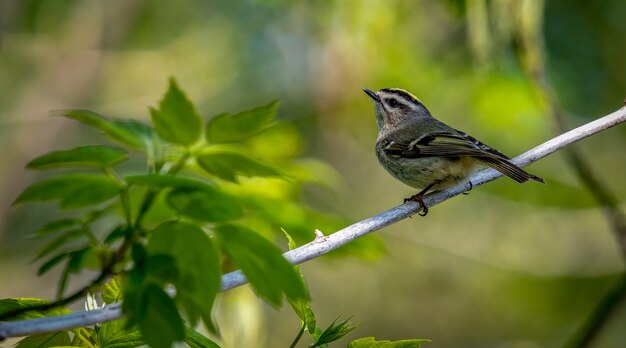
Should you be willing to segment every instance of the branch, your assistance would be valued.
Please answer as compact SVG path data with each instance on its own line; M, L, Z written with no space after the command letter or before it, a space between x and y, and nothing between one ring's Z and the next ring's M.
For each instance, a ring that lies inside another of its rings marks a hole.
M392 224L417 213L420 208L418 203L411 201L356 223L327 236L318 234L314 241L285 253L285 258L294 264L299 264L318 257L342 246L357 238ZM106 306L105 308L53 317L0 323L0 340L7 337L15 337L50 332L91 325L118 319L123 317L120 303ZM573 143L626 121L626 106L615 112L565 133L552 139L513 159L514 163L520 166L525 166L549 155ZM427 205L431 207L466 191L467 187L464 183L440 192L427 195L424 200ZM221 290L225 291L247 283L247 280L241 271L235 271L222 276L222 283ZM492 169L487 169L473 175L470 180L474 188L492 181L503 175Z

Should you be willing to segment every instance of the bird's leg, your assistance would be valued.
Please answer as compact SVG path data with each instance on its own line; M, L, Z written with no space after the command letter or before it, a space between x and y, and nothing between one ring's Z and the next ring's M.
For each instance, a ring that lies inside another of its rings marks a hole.
M473 187L473 185L471 181L467 182L469 183L469 189L464 192L463 191L463 195L468 195L472 189Z
M404 203L406 203L410 201L415 201L419 203L421 208L421 212L418 211L418 215L422 216L426 216L428 212L428 208L424 202L423 199L424 195L434 186L434 182L418 193L408 198L404 198Z

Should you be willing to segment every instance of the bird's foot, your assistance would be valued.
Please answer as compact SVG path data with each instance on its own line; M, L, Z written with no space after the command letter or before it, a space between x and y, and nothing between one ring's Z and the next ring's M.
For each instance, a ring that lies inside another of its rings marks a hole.
M468 195L472 189L473 187L473 185L471 181L467 182L469 183L469 189L467 189L464 193L463 191L463 195Z
M421 210L416 213L421 216L425 216L427 215L429 210L423 200L423 193L419 193L407 198L404 199L404 203L408 202L413 201L417 202L420 206Z

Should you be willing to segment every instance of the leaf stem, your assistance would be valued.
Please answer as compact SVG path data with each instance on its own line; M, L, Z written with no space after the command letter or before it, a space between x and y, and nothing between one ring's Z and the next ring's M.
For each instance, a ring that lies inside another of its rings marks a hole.
M301 328L298 334L295 338L294 340L289 347L290 348L295 348L297 344L301 338L304 332L306 327L306 324L303 320Z

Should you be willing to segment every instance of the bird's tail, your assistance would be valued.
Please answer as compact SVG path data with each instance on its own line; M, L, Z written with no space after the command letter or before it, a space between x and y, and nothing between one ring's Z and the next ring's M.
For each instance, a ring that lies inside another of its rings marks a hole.
M497 170L503 174L507 176L520 183L526 182L531 179L541 183L545 183L544 179L542 178L527 172L521 168L515 165L507 160L498 158L488 157L481 158L475 158L484 164Z

